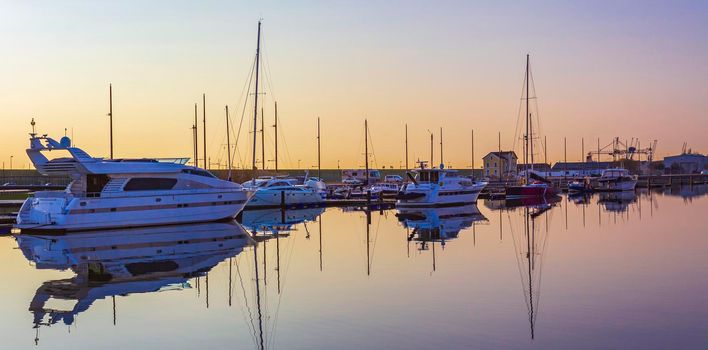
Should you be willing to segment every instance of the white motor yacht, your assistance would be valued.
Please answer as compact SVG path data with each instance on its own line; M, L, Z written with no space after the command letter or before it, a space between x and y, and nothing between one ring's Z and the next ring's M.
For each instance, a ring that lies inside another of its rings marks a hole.
M296 207L307 207L323 205L325 201L323 197L316 188L301 185L297 179L278 177L260 177L243 183L245 188L255 192L253 196L245 208L250 209L274 208L284 206L291 208Z
M636 175L631 175L627 169L617 168L612 168L604 170L601 177L597 181L597 186L593 189L600 191L633 191L635 188L638 180Z
M304 186L308 188L314 189L323 199L326 199L327 195L327 186L325 182L321 178L317 177L307 177L307 180L304 181Z
M397 207L429 207L459 205L475 203L479 194L487 184L487 182L478 182L466 177L460 176L456 170L444 169L442 163L440 168L425 168L425 162L421 162L420 169L414 170L415 176L408 174L411 181L402 188L401 194L398 195Z
M51 231L55 232L205 222L234 218L247 203L250 193L237 184L219 179L204 169L184 165L188 159L105 159L92 157L82 150L71 146L71 141L65 137L58 142L49 137L32 134L27 154L37 170L44 175L58 175L69 176L72 180L65 190L37 192L25 201L18 214L16 227L23 231ZM45 156L45 152L67 153L67 157L61 157L50 160Z

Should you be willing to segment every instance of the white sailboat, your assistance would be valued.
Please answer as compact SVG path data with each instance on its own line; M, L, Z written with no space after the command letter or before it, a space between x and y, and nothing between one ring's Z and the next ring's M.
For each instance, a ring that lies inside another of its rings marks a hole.
M305 207L319 205L323 204L325 200L319 185L318 181L313 181L307 184L299 184L297 180L279 177L262 177L242 183L244 187L254 192L254 194L246 209L256 209L280 207ZM261 23L259 20L255 62L254 107L253 123L254 127L253 132L252 167L255 172L256 168L256 138L258 118L259 75L260 71L260 47Z

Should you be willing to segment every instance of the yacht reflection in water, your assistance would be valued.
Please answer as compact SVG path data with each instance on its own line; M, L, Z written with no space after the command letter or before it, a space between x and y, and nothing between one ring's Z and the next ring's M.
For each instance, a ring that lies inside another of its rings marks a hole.
M611 212L622 213L627 211L630 204L637 202L637 196L634 191L623 191L621 192L603 192L599 193L598 204L602 205L606 211Z
M475 204L470 205L442 208L412 209L398 209L397 216L404 226L413 230L408 237L409 241L413 241L420 242L420 249L427 250L427 242L440 242L444 248L446 241L457 238L461 230L471 227L477 221L486 220Z
M269 209L261 210L251 210L243 211L239 218L244 228L257 234L275 234L279 232L287 232L292 231L294 226L298 224L314 221L326 210L322 207L292 210Z
M456 239L462 230L472 227L478 221L487 220L474 203L469 205L439 208L399 208L396 215L401 223L408 231L408 242L413 241L417 243L418 250L423 251L430 249L432 246L433 264L433 272L436 268L435 261L435 243L439 243L444 250L447 241Z
M89 309L96 300L138 293L149 293L177 289L190 288L189 279L202 276L222 261L237 255L254 242L241 226L234 222L227 222L117 230L90 231L62 236L20 235L16 237L19 246L26 258L35 263L38 269L72 270L77 276L71 278L44 282L37 290L29 308L34 317L35 328L52 325L61 321L67 325L73 324L77 315ZM46 306L52 300L75 301L74 307L66 310L53 309Z

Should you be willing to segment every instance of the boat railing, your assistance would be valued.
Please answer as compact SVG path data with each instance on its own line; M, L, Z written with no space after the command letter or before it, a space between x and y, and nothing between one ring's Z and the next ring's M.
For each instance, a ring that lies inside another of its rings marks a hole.
M37 198L65 198L69 196L69 195L66 191L60 190L62 191L59 190L55 191L41 191L35 192L34 197Z

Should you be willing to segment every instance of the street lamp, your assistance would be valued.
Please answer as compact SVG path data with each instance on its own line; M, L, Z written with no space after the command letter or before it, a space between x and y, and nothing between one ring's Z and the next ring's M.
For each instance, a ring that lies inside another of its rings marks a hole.
M10 157L9 169L11 170L12 168L12 161L14 156L12 154Z

